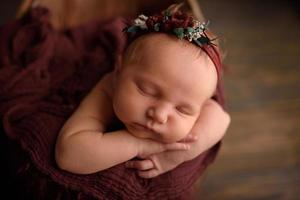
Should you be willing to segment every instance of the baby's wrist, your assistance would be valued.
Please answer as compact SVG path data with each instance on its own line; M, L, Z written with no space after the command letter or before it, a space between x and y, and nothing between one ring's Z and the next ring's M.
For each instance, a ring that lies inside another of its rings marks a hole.
M136 137L126 129L121 130L127 135L127 141L131 149L131 151L134 151L134 157L137 157L139 154L141 150L140 151L141 147L141 143L140 139Z
M137 138L134 139L136 139L135 143L136 142L135 144L136 148L136 156L138 157L142 157L143 153L143 143L141 139Z
M129 135L130 135L132 143L133 148L134 146L135 153L135 157L137 157L141 154L142 148L142 142L140 138L138 138L130 133L128 130L126 130L128 134Z

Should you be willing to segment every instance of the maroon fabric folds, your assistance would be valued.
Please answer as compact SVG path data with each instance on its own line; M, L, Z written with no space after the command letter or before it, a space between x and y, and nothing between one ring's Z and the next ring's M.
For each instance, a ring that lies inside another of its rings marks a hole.
M17 166L16 177L22 177L22 183L20 187L27 188L26 192L31 194L34 199L52 199L108 199L112 200L123 199L139 200L144 199L189 199L187 195L195 182L207 167L214 159L219 148L220 143L191 161L182 164L174 170L153 179L143 179L138 177L134 170L127 169L121 164L104 171L89 175L77 175L60 170L56 165L54 159L54 148L57 135L60 129L66 120L72 113L81 100L100 79L106 73L113 69L115 55L125 48L126 42L122 32L125 23L120 18L104 22L91 22L75 28L62 32L55 31L49 22L49 13L47 9L36 7L21 19L10 22L0 28L0 115L5 136L16 145L9 151L18 152L13 149L21 147L20 153L14 155L10 160L17 160L22 157Z

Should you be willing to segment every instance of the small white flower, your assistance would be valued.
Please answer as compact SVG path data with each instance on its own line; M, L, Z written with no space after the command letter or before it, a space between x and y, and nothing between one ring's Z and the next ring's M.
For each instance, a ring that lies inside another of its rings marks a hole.
M147 29L146 21L148 18L147 16L143 15L139 15L139 17L134 20L134 25L139 27L144 30Z
M148 17L144 15L140 15L137 17L145 21L149 18Z

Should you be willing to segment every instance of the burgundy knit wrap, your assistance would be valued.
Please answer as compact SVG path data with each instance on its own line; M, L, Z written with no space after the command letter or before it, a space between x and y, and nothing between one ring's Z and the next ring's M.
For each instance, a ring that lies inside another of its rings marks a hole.
M0 149L10 155L9 160L16 164L16 171L13 175L19 183L15 185L19 195L29 199L92 199L92 198L113 200L122 199L142 200L173 199L190 199L187 195L193 185L207 167L214 159L219 148L220 143L191 161L183 163L174 170L152 179L143 179L138 176L135 171L126 168L121 164L104 171L89 175L77 175L60 170L56 165L54 159L54 148L57 135L62 126L78 105L82 99L101 78L106 73L113 70L115 54L122 52L126 45L126 41L122 32L124 25L121 18L104 22L93 22L62 32L55 31L49 22L49 11L37 6L21 19L10 22L0 28L0 115L2 123L1 137L5 137L8 143L14 143L9 149Z

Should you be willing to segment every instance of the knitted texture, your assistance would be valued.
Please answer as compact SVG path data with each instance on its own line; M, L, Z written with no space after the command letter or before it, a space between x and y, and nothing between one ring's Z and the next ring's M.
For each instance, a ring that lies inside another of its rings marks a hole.
M126 45L126 41L122 31L125 26L121 18L103 22L92 22L61 32L54 30L49 22L49 12L46 8L36 7L20 20L14 20L0 28L0 116L3 132L8 142L14 144L8 149L0 150L4 152L8 152L9 160L18 160L14 176L20 181L14 190L19 191L19 195L24 197L23 192L27 195L28 199L106 199L114 200L123 199L135 200L178 199L189 199L188 194L195 182L200 176L208 165L214 160L220 145L219 143L193 160L183 163L174 170L152 179L141 179L134 170L128 169L122 164L100 172L88 175L77 175L61 170L56 166L54 158L54 150L56 138L61 127L76 108L82 99L101 78L106 73L113 70L115 55L123 51Z

